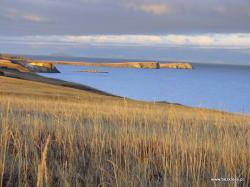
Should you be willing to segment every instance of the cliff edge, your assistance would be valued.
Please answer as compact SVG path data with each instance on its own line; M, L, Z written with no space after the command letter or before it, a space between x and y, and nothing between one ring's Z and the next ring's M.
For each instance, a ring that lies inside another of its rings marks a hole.
M8 55L1 55L0 53L0 67L4 69L7 69L16 70L23 73L28 72L47 73L59 73L59 72L55 66L55 65L48 63L44 64L38 63L33 62L31 59L28 59L23 57Z

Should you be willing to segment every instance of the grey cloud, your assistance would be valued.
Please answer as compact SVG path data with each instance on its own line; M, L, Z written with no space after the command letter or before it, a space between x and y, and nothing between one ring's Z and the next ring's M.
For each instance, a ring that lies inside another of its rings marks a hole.
M140 4L132 2L128 4L128 8L130 8L134 10L135 11L141 11L147 13L153 14L156 15L160 15L158 16L169 13L172 11L172 6L171 8L168 4L164 3L144 3Z
M95 34L155 34L178 33L228 33L237 32L246 33L250 32L250 23L249 25L250 16L249 12L250 8L250 2L246 0L205 0L201 1L191 0L156 0L152 1L146 0L135 0L133 1L127 0L47 0L2 0L0 10L0 22L1 26L0 35L79 35L86 34L90 35ZM6 12L9 8L23 13L23 16L15 16L9 19ZM165 8L160 7L160 5L165 5Z
M12 21L16 22L15 21L37 22L41 22L46 21L45 17L41 16L28 12L24 12L14 9L4 9L6 10L2 10L1 16L6 19L6 20L10 22Z

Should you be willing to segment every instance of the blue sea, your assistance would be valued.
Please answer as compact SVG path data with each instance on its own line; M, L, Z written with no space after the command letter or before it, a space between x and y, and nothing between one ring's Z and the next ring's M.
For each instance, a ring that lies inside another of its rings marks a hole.
M57 67L61 73L59 74L50 74L44 73L41 75L48 77L55 78L87 85L113 94L138 100L149 101L164 101L181 104L194 107L200 107L238 113L250 114L250 66L223 65L199 64L193 64L194 70L165 69L137 69L121 68L99 67L87 67L73 66L57 65ZM95 70L109 72L107 73L88 73L76 72L81 70ZM99 60L91 60L95 62Z

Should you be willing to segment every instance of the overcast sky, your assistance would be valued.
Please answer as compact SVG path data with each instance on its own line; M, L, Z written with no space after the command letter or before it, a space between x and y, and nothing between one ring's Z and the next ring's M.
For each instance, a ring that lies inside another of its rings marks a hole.
M174 59L213 62L230 63L241 63L250 64L250 0L244 0L135 0L1 0L0 5L0 52L28 54L61 54L81 56L90 56L116 58L127 58Z

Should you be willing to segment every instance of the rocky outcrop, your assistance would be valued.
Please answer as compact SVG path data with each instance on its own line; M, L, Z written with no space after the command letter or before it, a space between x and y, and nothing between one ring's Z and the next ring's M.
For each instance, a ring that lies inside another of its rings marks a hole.
M56 67L52 64L48 64L44 65L33 63L28 60L24 60L8 59L0 59L0 67L5 69L9 69L16 70L20 72L30 72L47 73L59 73L59 72Z
M192 64L188 63L161 63L160 66L160 68L165 68L180 69L193 69Z
M32 72L47 73L60 73L58 69L55 66L55 65L48 63L40 63L33 61L28 63L25 65L29 67L29 68Z

